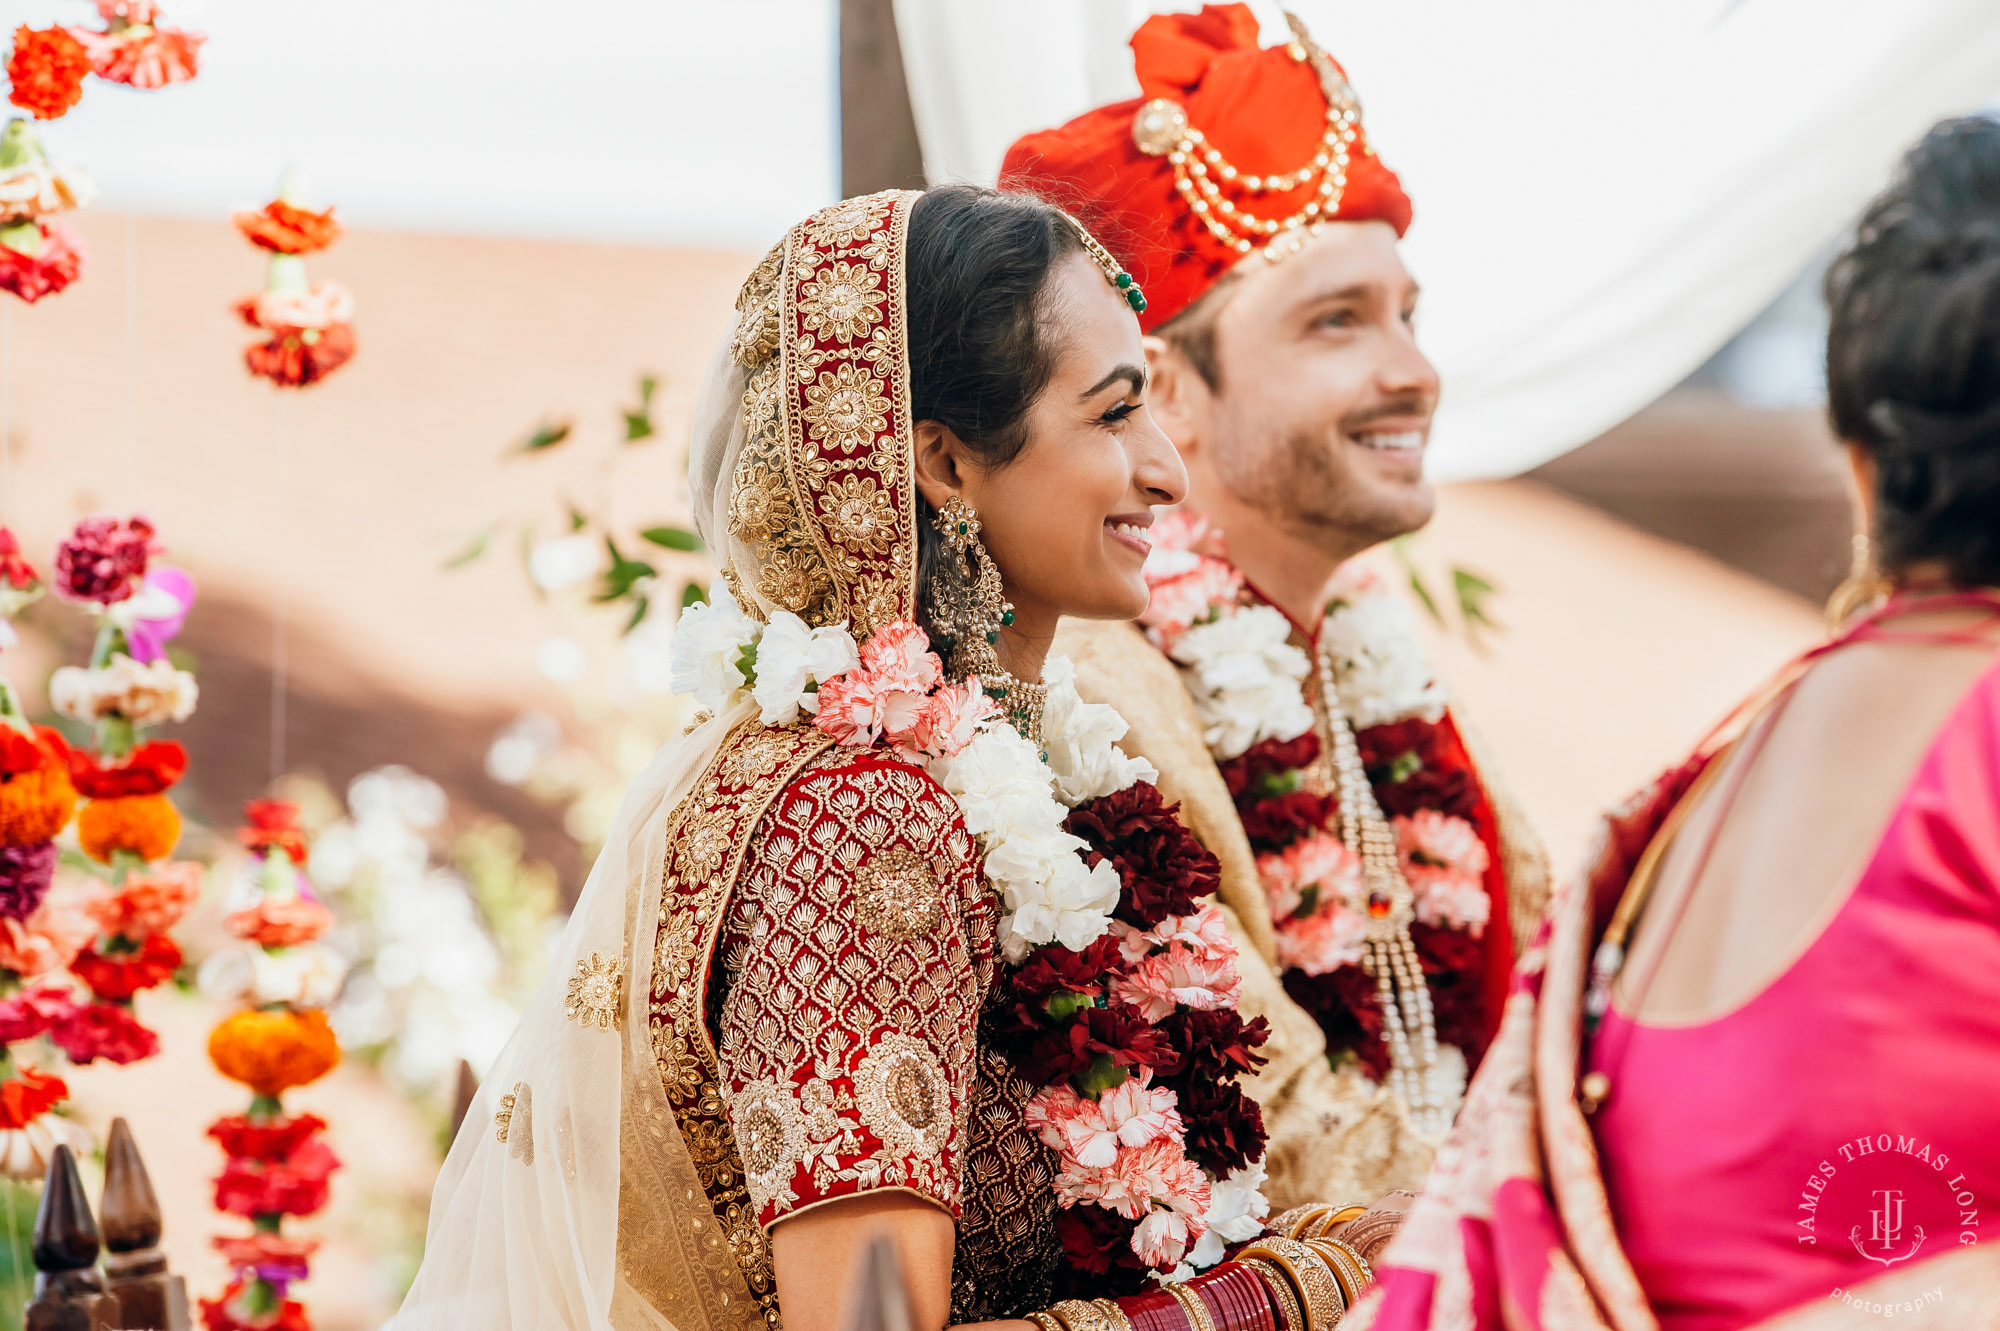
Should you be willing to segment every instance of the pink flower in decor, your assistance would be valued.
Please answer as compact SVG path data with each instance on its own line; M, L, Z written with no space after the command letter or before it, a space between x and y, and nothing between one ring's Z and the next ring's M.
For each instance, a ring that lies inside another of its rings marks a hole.
M1226 562L1203 556L1192 556L1193 562L1185 571L1158 578L1148 577L1150 599L1147 608L1140 616L1140 623L1170 640L1213 614L1214 607L1235 603L1245 585L1241 574Z
M1208 957L1188 946L1176 943L1159 953L1144 958L1114 982L1115 997L1137 1008L1148 1021L1158 1022L1183 1005L1196 1011L1235 1006L1241 995L1241 981L1232 956L1226 960Z
M58 851L52 839L30 843L0 845L0 917L15 920L25 920L38 909L47 895L58 859Z
M1001 714L999 706L982 691L978 678L973 676L961 684L946 684L932 694L919 714L907 746L919 754L935 757L952 757L961 752L970 741L982 721Z
M158 6L132 3L124 7L149 14L146 20L104 15L111 26L109 32L75 28L69 31L83 44L90 57L95 75L103 79L149 90L191 80L199 73L199 53L206 35L158 25Z
M199 898L203 880L202 865L192 862L174 862L129 874L119 887L100 886L81 903L103 933L138 940L175 926Z
M322 330L351 321L355 310L354 297L343 285L321 280L304 289L265 290L238 303L239 314L252 326L278 331Z
M1129 1189L1127 1181L1115 1167L1086 1166L1068 1156L1059 1154L1059 1167L1054 1186L1059 1205L1065 1208L1084 1206L1104 1207L1130 1220L1136 1220L1146 1212L1150 1198L1144 1193L1134 1194Z
M166 645L180 633L195 599L195 584L191 575L177 567L161 566L150 569L144 580L142 595L149 603L126 631L128 654L141 665L166 658Z
M334 923L332 912L320 902L304 897L280 898L265 894L252 906L225 917L224 924L236 936L269 948L289 947L316 939L325 933Z
M1220 910L1205 903L1190 915L1165 917L1153 929L1142 931L1119 920L1112 920L1112 933L1118 938L1121 954L1128 963L1138 961L1159 949L1174 943L1185 944L1207 959L1234 962L1238 954Z
M74 235L66 227L43 220L25 241L0 242L0 288L31 304L48 295L59 293L79 277L83 266L84 254Z
M143 517L121 519L106 515L84 519L57 547L54 576L56 590L69 599L108 605L129 599L141 587L151 555L158 549L152 524Z
M125 1065L155 1056L160 1048L157 1034L137 1021L130 1008L119 1003L99 1001L79 1007L68 1017L50 1030L49 1036L75 1064L84 1065L100 1058L117 1065Z
M1417 916L1422 922L1481 936L1490 914L1491 904L1482 880L1490 861L1489 851L1469 821L1426 809L1393 820L1405 877L1411 887Z
M31 978L67 969L83 949L96 939L97 925L72 894L51 894L26 920L0 919L0 966Z
M1151 1069L1143 1070L1102 1094L1098 1102L1100 1115L1120 1148L1139 1148L1164 1139L1179 1140L1183 1124L1176 1109L1177 1097L1171 1089L1150 1086Z
M12 997L0 1002L0 1044L10 1045L45 1034L54 1026L74 1015L79 1006L74 997L66 988L39 986L26 989Z
M1178 1139L1161 1139L1141 1148L1120 1154L1115 1169L1129 1194L1146 1197L1151 1205L1140 1215L1140 1224L1133 1237L1133 1249L1143 1262L1156 1269L1170 1269L1181 1261L1187 1249L1206 1231L1201 1219L1210 1204L1210 1188L1200 1168L1185 1157Z
M1360 861L1334 834L1320 833L1297 840L1281 852L1267 852L1258 856L1258 868L1270 901L1273 921L1281 929L1288 919L1304 917L1327 905L1331 899L1354 900L1361 894Z

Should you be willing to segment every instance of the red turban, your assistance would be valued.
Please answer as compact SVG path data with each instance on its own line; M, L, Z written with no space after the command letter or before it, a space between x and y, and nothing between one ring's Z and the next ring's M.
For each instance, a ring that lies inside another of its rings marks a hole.
M1093 110L1056 129L1027 135L1012 145L1002 165L1001 186L1035 191L1077 215L1136 277L1147 297L1141 323L1148 332L1185 309L1246 254L1276 243L1271 256L1287 253L1324 221L1386 220L1401 236L1411 223L1412 207L1396 176L1371 152L1361 131L1359 106L1341 69L1295 24L1295 41L1268 49L1257 46L1258 21L1246 5L1205 4L1200 13L1151 16L1131 38L1142 96Z

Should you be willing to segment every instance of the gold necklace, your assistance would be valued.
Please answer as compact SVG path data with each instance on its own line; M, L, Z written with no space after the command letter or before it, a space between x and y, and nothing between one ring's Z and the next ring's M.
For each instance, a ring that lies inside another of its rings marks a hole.
M979 677L982 691L1001 707L1010 725L1039 750L1043 744L1043 720L1047 701L1048 685L1041 683L1029 683L1021 680L996 665Z

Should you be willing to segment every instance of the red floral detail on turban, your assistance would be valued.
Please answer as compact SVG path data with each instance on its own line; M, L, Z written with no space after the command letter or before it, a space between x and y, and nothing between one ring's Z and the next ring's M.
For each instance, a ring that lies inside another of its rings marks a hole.
M1211 235L1177 191L1169 158L1145 154L1133 140L1133 118L1146 101L1161 97L1178 103L1207 142L1244 174L1284 174L1308 164L1320 148L1329 103L1312 63L1297 59L1289 46L1258 47L1258 21L1247 5L1207 3L1198 14L1155 15L1131 39L1142 96L1091 111L1058 128L1027 135L1013 145L1002 164L1001 187L1034 191L1076 214L1132 273L1147 295L1141 323L1148 332L1180 313L1244 256ZM1356 134L1335 221L1386 221L1402 236L1410 224L1413 208L1398 179L1369 149L1364 134ZM1262 194L1224 191L1241 210L1261 218L1284 219L1314 199L1318 176L1296 189Z

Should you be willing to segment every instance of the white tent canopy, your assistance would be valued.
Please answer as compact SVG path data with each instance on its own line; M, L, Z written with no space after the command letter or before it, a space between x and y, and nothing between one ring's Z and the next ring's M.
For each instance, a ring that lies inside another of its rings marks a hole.
M1430 463L1440 479L1501 477L1527 470L1595 436L1682 379L1775 297L1881 187L1899 153L1936 119L1982 106L2000 89L2000 8L1985 0L1685 0L1643 5L1564 0L1499 5L1472 0L1296 0L1294 7L1358 86L1372 143L1403 178L1417 206L1405 256L1425 288L1421 334L1447 385ZM1131 0L1013 0L1005 5L897 0L895 9L928 174L990 182L1011 139L1138 91L1124 39L1150 10L1196 6ZM1256 0L1268 42L1282 41L1286 25L1274 0Z

